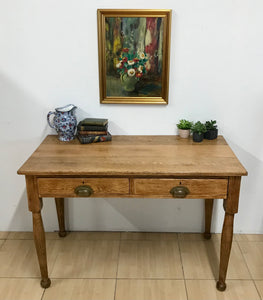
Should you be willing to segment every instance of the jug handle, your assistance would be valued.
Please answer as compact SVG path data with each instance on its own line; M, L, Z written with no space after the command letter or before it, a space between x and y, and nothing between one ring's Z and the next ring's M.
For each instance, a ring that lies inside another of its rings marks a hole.
M55 114L55 112L52 112L50 111L47 116L47 120L50 127L54 129L55 129L55 126L52 122L51 124L50 117L52 114Z

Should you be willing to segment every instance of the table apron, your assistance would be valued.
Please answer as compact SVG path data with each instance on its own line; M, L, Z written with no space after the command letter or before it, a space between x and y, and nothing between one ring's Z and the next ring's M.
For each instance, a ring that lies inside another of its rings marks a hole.
M36 178L39 197L80 197L80 195L76 193L76 187L91 187L92 193L88 196L98 198L102 197L139 198L174 198L170 191L175 187L186 187L189 192L184 198L193 199L205 198L226 199L228 191L228 178L147 178L108 178L110 177L100 178L85 177L79 178L60 177L52 178L41 178Z

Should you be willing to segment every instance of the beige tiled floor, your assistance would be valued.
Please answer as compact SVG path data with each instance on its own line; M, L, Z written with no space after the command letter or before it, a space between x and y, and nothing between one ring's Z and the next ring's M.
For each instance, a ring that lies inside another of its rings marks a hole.
M184 268L184 275L186 279L212 279L216 278L219 271L220 243L220 242L215 239L209 240L191 242L193 241L184 241L180 242L180 247L182 260ZM236 241L232 243L231 255L228 268L228 279L251 279L251 277L245 261L238 245Z
M183 300L187 299L184 280L139 280L141 279L125 280L121 279L117 281L116 295L115 300L139 300L143 299L160 300L170 300L172 299Z
M220 240L220 235L212 235L211 241L204 240L201 234L102 232L76 232L70 233L64 238L59 238L57 233L46 233L49 272L52 283L50 288L43 290L39 284L39 271L32 233L24 232L0 232L0 300L52 300L68 299L81 300L186 300L205 300L209 299L246 300L263 299L263 235L238 235L234 236L227 278L227 289L224 293L217 291L215 287L218 271Z
M55 241L60 244L55 264L50 274L51 278L114 278L116 277L118 261L119 241L103 240L67 240L63 241Z
M242 252L245 260L248 265L253 279L263 279L263 242L239 242L239 245Z
M256 285L256 286L261 297L262 300L263 298L263 280L259 281L255 281Z
M43 294L43 289L40 287L38 279L26 278L0 278L0 299L3 300L13 300L17 299L22 300L41 299L41 298Z
M225 292L221 292L214 288L215 286L215 280L186 280L186 288L188 292L188 300L199 300L208 299L227 300L236 299L259 300L260 298L258 293L253 282L248 280L228 280L227 284L227 288Z
M52 286L45 291L44 295L43 300L56 300L60 299L71 300L94 300L92 299L101 300L114 300L115 284L116 286L115 279L53 279L52 282Z
M129 241L121 241L119 257L118 272L117 278L140 278L147 279L151 278L160 279L183 279L183 275L179 249L177 241L166 241L162 240L158 241L144 240L133 240Z
M6 239L9 233L10 232L1 232L0 230L0 240L5 239Z

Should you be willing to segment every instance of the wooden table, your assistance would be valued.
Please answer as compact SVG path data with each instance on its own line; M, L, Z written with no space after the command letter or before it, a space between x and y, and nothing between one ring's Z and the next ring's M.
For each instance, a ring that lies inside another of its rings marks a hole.
M42 288L48 288L51 282L48 276L45 235L41 214L42 204L42 197L55 197L59 226L59 235L62 237L66 235L64 220L64 197L87 197L170 198L200 198L205 199L205 230L204 237L208 240L211 236L210 231L213 203L214 198L224 199L225 218L222 231L220 260L219 279L217 283L217 289L221 291L226 289L225 281L232 242L234 216L238 211L238 207L241 176L248 174L222 136L212 141L205 140L200 143L195 143L190 139L182 139L177 136L114 136L111 142L81 145L77 139L67 143L59 141L56 136L48 136L18 171L18 174L25 174L28 199L28 206L33 216L33 226L34 238L41 274L41 284Z

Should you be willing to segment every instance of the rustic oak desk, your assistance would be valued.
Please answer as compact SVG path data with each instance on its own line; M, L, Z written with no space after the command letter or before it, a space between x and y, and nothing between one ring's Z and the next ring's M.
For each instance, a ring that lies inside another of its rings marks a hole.
M82 145L76 140L69 142L60 142L56 136L48 136L18 171L18 174L25 174L29 208L33 216L33 228L35 244L38 257L41 275L41 286L45 288L49 287L51 282L48 276L45 236L41 214L42 204L42 197L55 197L59 226L59 235L62 237L66 235L64 220L64 197L120 197L139 198L143 197L154 198L200 198L205 199L205 232L204 237L208 239L211 237L210 231L213 203L214 198L224 199L225 218L222 231L220 261L219 278L217 288L222 291L226 288L225 281L232 242L234 214L238 212L239 195L241 176L247 175L247 172L238 160L222 136L215 140L210 141L206 140L200 143L195 143L190 139L182 139L177 136L113 136L112 142Z

